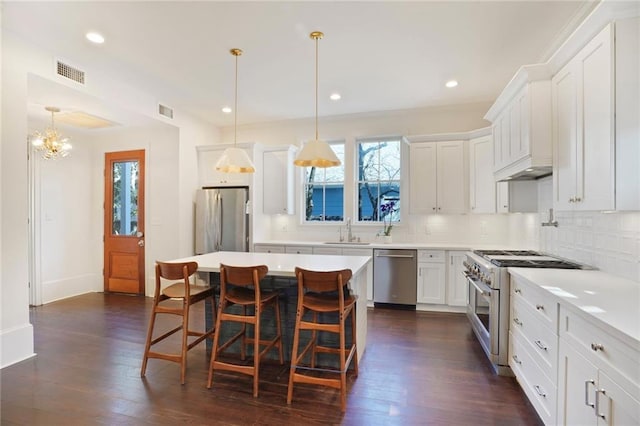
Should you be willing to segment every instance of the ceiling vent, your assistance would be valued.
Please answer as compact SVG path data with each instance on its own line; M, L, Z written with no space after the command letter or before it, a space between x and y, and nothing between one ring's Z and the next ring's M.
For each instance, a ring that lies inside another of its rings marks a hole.
M158 110L159 114L168 118L173 119L173 111L171 108L161 104L158 105L159 109Z
M56 73L61 76L69 79L81 84L85 85L85 72L77 68L63 62L57 59L56 64Z

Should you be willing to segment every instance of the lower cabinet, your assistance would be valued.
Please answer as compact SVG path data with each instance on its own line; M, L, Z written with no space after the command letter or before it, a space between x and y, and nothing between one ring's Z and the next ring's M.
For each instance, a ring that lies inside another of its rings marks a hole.
M417 291L417 303L432 304L445 304L446 300L446 291L444 251L434 250L418 250Z
M261 244L255 244L254 247L253 251L255 252L264 253L285 253L285 247L281 245Z
M463 273L465 269L463 263L466 258L466 251L449 251L447 254L447 288L446 303L450 306L466 306L468 294L467 287L467 280Z
M638 365L640 353L593 324L576 313L561 308L561 323L559 348L558 401L558 410L557 423L569 425L640 425L640 369Z

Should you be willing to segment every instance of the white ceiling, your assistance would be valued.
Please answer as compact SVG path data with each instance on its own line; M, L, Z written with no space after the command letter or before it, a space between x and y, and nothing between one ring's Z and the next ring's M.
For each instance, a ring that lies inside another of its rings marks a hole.
M233 114L222 114L223 105L233 106L234 60L229 48L242 48L245 54L239 58L238 124L308 117L314 115L314 41L309 38L310 31L319 30L326 34L320 45L319 115L325 116L487 101L493 101L521 65L545 61L594 6L592 2L566 1L324 2L27 2L3 1L2 30L13 32L90 73L96 70L139 87L170 107L187 111L219 126L233 125ZM83 36L90 30L98 31L107 39L103 45L90 44ZM459 80L459 87L447 89L444 85L449 78ZM334 90L342 94L342 100L335 102L327 99ZM120 121L89 110L87 112L115 121Z

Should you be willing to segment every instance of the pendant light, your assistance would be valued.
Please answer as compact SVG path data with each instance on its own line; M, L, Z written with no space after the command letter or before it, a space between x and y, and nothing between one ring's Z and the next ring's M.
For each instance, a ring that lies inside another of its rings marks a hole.
M324 168L338 166L342 164L328 143L319 139L318 134L318 41L325 35L321 32L315 31L310 34L310 38L316 41L316 63L315 86L315 139L306 142L294 161L295 166L310 167L317 167Z
M238 85L238 57L243 53L241 49L234 48L229 51L235 58L235 94L234 117L234 142L233 147L227 148L215 166L216 170L227 173L255 173L255 168L251 160L244 149L237 147L237 117Z

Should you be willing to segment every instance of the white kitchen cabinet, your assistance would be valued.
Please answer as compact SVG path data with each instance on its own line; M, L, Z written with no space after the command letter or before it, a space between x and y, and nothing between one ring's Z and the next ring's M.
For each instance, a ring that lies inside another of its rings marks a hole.
M285 245L285 253L298 254L313 254L313 248L310 246L291 246L287 245L286 247Z
M559 402L558 424L573 425L640 425L640 402L634 398L615 381L591 362L579 351L561 340L560 353L560 365L559 388L560 395Z
M418 250L417 287L417 303L432 304L437 304L441 305L446 303L446 270L444 261L445 257L445 252L440 250Z
M264 253L285 253L285 248L283 245L261 244L255 244L254 247L253 251L255 252Z
M463 273L465 269L463 263L466 258L466 251L450 251L446 253L448 258L447 267L447 290L446 303L450 306L466 306L468 293L467 288L467 280Z
M421 143L412 143L410 150L410 213L466 213L468 203L468 173L466 145L465 141L452 141Z
M496 213L496 183L494 179L492 163L494 154L493 147L493 142L491 136L486 136L469 140L469 173L470 179L469 183L470 209L471 213Z
M313 247L312 249L312 253L314 254L327 255L342 255L342 249L338 247Z
M552 103L554 158L553 166L554 194L554 207L558 210L611 210L615 209L614 122L614 67L613 30L611 24L606 27L557 73L552 77Z
M295 172L293 163L295 156L295 147L292 146L285 149L275 150L271 150L263 152L263 184L265 189L265 193L263 197L263 212L266 214L295 214L295 189L294 174Z
M499 213L524 213L529 212L538 213L538 182L531 180L521 181L497 182L496 199L496 211Z
M227 173L218 171L215 167L217 162L223 154L224 150L234 145L209 145L196 147L198 158L198 166L199 186L250 186L252 182L253 173ZM253 152L253 147L245 144L239 145L238 147L246 150L249 158L252 158Z

